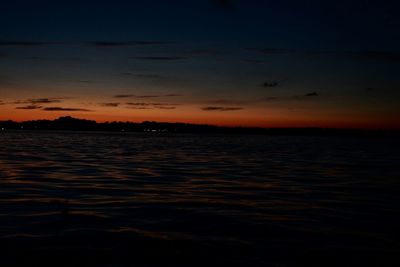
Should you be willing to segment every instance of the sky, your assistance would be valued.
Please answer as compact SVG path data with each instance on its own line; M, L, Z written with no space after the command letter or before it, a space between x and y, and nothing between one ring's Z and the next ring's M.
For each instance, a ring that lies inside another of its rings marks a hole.
M2 2L0 12L0 120L17 120L54 119L65 115L99 121L145 121L182 122L237 126L291 127L400 128L400 4L395 1L356 0L352 1L238 0L203 0L181 1L174 0L114 1L15 1Z

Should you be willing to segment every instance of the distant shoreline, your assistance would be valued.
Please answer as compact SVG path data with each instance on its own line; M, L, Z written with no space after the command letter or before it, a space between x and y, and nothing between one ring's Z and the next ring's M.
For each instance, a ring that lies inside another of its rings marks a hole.
M125 122L108 122L100 123L91 120L79 119L67 116L52 120L38 120L21 122L17 122L10 120L4 121L0 121L0 131L14 130L63 131L79 131L102 132L144 132L167 133L210 133L233 134L247 134L270 135L307 136L393 136L400 137L400 130L394 129L362 129L340 128L322 128L314 127L292 128L272 128L250 127L236 127L220 126L201 124L179 123L154 122L146 121L141 123Z

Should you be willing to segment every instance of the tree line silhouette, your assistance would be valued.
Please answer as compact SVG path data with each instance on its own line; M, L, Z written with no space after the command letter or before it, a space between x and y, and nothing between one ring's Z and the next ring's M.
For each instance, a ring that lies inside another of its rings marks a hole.
M146 121L140 123L128 122L107 122L99 123L93 120L82 119L74 118L70 116L66 116L53 120L35 120L31 121L17 122L10 120L4 121L0 121L0 130L4 131L11 130L48 130L71 131L96 131L119 132L164 132L187 133L226 133L249 134L284 135L312 135L321 136L342 135L365 136L400 136L400 130L379 130L357 129L323 128L272 128L250 127L231 127L201 124L179 123L174 123Z

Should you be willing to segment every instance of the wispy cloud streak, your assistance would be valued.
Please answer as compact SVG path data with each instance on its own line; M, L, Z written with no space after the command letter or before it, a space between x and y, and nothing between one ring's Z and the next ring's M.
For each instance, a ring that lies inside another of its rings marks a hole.
M176 109L178 105L179 106L182 104L170 103L155 103L137 102L129 102L125 104L130 108L137 109L160 109L169 110Z
M30 110L41 109L42 107L43 106L33 105L27 105L29 106L16 107L16 109L26 110Z
M230 111L236 111L245 109L242 107L220 107L214 106L210 106L208 107L202 107L201 109L204 111L219 111L223 112Z
M29 103L36 104L43 104L56 103L61 103L63 98L39 98L37 99L31 99L20 101L16 101L15 104Z
M96 41L92 42L89 42L88 44L95 47L109 48L116 47L136 46L144 46L159 45L163 45L174 44L174 42L158 41L127 41L123 42L111 41Z
M47 108L43 108L42 110L47 111L62 111L79 112L77 111L84 112L89 112L93 111L93 110L78 108L72 108L56 107L45 107Z
M119 103L111 102L109 103L101 103L98 105L105 107L117 107L121 104Z
M177 94L169 94L151 95L143 95L125 94L122 94L113 96L115 98L136 98L140 99L151 98L171 97L178 97L183 95Z
M183 60L187 59L187 57L175 56L142 56L138 57L133 57L133 59L143 60L158 61L172 61Z

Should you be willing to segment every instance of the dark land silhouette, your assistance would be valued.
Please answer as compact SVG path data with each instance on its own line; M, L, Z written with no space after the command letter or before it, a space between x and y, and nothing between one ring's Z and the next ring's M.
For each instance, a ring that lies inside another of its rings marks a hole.
M177 123L146 121L140 123L128 122L122 122L118 121L99 123L93 120L80 119L69 116L65 116L54 120L38 120L19 122L11 121L13 120L0 121L0 130L4 131L11 130L47 130L70 131L95 131L118 132L161 132L184 133L213 133L236 134L253 134L276 135L292 135L296 136L301 135L334 136L338 135L351 136L400 136L400 130L394 129L361 129L339 128L319 128L315 127L295 128L273 128L251 127L229 127L203 124Z

